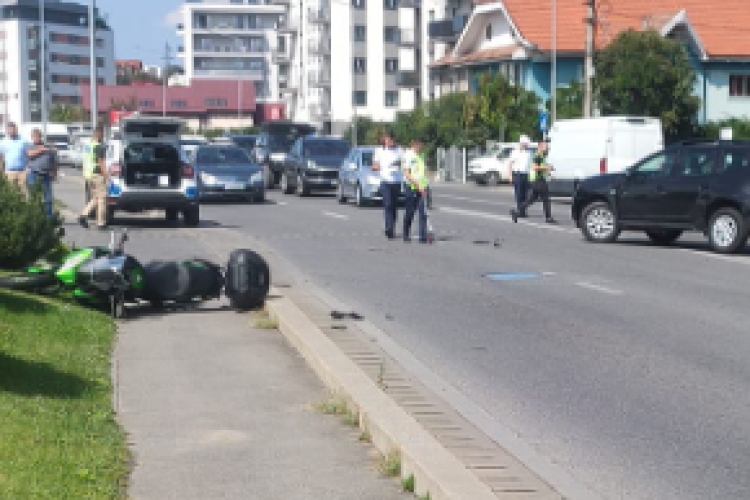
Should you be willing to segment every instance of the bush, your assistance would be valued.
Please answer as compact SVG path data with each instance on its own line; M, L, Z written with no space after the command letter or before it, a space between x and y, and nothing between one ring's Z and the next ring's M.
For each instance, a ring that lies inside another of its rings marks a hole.
M750 119L742 118L730 118L724 120L712 122L699 126L697 130L697 135L704 138L715 139L719 138L721 129L726 128L731 128L733 131L733 139L750 139Z
M0 175L0 268L9 269L20 269L30 264L61 246L59 231L61 220L57 215L52 219L48 219L45 213L40 190L35 190L28 202L18 188L8 182L4 175Z

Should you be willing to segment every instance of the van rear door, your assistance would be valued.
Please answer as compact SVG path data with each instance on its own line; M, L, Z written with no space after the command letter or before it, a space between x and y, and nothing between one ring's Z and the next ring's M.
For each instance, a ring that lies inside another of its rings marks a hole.
M607 172L617 173L623 171L649 155L663 149L663 138L660 121L652 118L624 117L622 118L613 118L610 123L609 132L607 162Z

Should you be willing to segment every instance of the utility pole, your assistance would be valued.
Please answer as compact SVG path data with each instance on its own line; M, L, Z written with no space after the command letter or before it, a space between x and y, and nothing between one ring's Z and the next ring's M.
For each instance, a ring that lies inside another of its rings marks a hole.
M40 16L39 37L40 47L39 45L40 75L40 82L41 86L40 93L42 138L46 141L47 133L47 123L48 117L46 83L46 39L45 16L46 5L45 4L45 0L40 0Z
M584 118L588 118L592 116L592 98L593 92L592 88L594 45L594 27L596 22L595 15L595 0L586 0L587 11L586 24L586 37L585 50L584 73L584 107L583 114Z
M90 79L91 101L91 122L92 128L96 128L98 124L98 98L97 91L98 81L97 76L96 41L96 28L95 5L95 0L90 0L89 9L89 34L90 56Z
M165 45L165 54L163 57L164 62L163 73L162 103L162 115L166 117L167 103L167 92L168 76L168 72L171 62L173 58L171 54L171 48L168 42Z
M551 98L551 118L550 123L554 123L556 120L557 96L557 17L556 0L552 0L552 21L551 62L551 86L550 90Z

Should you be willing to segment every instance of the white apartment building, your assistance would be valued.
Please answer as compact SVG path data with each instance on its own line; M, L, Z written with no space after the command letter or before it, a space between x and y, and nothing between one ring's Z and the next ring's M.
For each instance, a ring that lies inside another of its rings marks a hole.
M89 13L87 5L51 0L45 2L45 30L40 29L40 4L38 0L0 0L0 99L3 123L10 121L21 122L41 122L42 72L45 82L47 107L57 103L80 104L81 100L79 84L90 80L90 51L88 22ZM114 55L113 31L96 12L96 38L97 78L100 84L114 84L116 75ZM40 47L43 42L46 49L42 62ZM46 71L41 71L43 64Z
M185 78L190 79L239 79L254 81L255 95L257 103L272 103L281 102L280 84L286 77L279 74L278 51L288 49L279 43L280 23L288 10L281 0L273 2L266 0L193 0L182 6L183 22L177 26L178 35L183 37L183 45L178 48L178 55L184 59Z
M366 116L378 121L393 121L398 112L412 110L421 99L421 39L419 35L421 20L417 0L290 0L286 22L289 44L293 48L289 71L290 79L286 92L290 100L293 119L314 122L322 131L337 134L343 133L355 116Z

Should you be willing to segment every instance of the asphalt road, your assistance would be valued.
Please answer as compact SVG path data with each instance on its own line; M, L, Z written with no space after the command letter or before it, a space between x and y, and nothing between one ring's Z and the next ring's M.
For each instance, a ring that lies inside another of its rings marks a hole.
M746 461L750 458L750 346L747 316L749 254L726 258L709 252L701 235L687 235L673 248L655 248L640 234L626 234L617 245L586 244L570 220L569 204L559 201L552 207L560 226L545 225L538 206L531 208L532 218L514 226L507 215L512 203L508 187L436 186L435 211L430 214L440 240L433 246L387 242L383 236L381 210L340 205L330 196L299 198L270 191L268 204L260 205L213 204L201 207L205 227L218 224L257 238L302 270L322 289L349 302L400 345L543 455L605 498L660 499L750 499L750 477ZM487 273L532 273L531 279L494 281L483 276ZM181 230L155 226L154 231Z

